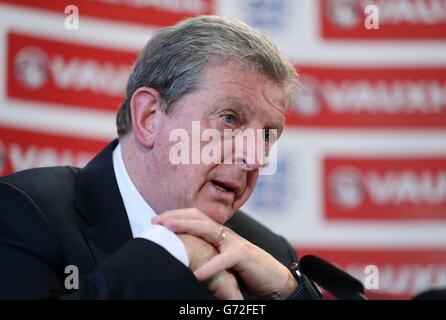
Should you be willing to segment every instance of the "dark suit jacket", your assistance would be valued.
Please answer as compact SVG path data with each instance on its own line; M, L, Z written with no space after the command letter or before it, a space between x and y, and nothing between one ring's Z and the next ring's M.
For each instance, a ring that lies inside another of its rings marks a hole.
M133 239L129 223L113 170L112 152L118 141L113 141L83 169L68 167L54 167L26 170L0 179L0 298L27 299L55 298L70 299L205 299L210 297L196 280L191 271L159 245L144 239ZM296 260L294 250L284 238L278 236L245 214L238 212L226 225L253 243L261 247L287 266ZM66 290L64 284L67 275L64 268L69 265L77 266L80 274L79 289Z

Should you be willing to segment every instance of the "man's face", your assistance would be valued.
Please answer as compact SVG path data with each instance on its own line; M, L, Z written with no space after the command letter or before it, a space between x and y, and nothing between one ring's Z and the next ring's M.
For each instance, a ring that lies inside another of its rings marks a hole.
M221 133L222 139L201 142L200 149L213 142L223 146L224 129L256 130L275 129L280 136L284 125L284 91L282 86L274 83L258 72L245 69L231 63L205 68L200 89L185 96L177 102L169 115L162 114L157 125L154 146L152 152L160 177L159 181L152 182L163 196L159 201L162 211L184 208L197 208L222 225L245 203L251 194L258 178L260 164L256 161L247 165L235 163L235 157L246 156L246 149L235 154L234 148L221 148L221 163L204 164L202 160L199 164L173 164L169 155L173 147L179 141L169 141L169 136L174 129L185 129L192 141L192 121L199 121L200 130L215 129ZM233 159L228 165L228 157Z

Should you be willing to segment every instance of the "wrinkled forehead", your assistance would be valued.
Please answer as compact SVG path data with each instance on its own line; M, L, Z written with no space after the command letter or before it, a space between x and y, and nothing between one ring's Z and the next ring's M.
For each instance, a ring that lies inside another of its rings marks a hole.
M271 108L283 115L286 111L288 106L287 89L285 85L272 80L266 75L252 68L247 67L232 63L223 63L206 67L202 74L200 88L206 90L213 91L218 99L241 103L243 102L252 108L263 108L267 109Z

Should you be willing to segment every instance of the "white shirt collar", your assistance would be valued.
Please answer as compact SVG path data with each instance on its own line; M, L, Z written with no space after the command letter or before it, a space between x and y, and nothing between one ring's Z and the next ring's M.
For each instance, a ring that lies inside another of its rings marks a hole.
M162 226L152 224L151 220L156 214L150 206L144 199L136 188L128 174L122 156L121 147L120 142L113 151L113 166L118 186L129 220L132 233L134 238L144 238L154 242L161 246L168 251L179 260L188 267L189 261L186 249L182 241L174 233Z

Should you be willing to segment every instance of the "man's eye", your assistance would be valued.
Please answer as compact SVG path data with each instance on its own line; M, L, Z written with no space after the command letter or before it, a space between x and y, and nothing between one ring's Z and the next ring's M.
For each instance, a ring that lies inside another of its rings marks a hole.
M231 114L226 114L228 115L224 115L224 119L226 123L230 124L234 124L236 121L237 120L235 116Z

